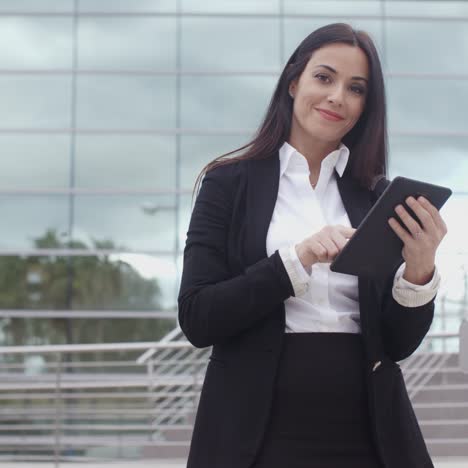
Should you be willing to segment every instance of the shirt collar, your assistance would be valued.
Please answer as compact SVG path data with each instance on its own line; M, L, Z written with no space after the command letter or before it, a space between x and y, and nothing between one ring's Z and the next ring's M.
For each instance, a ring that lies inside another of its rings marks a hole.
M309 170L306 158L291 145L286 140L279 150L280 166L280 179L286 171L295 170L303 171L305 172ZM322 167L325 164L335 169L340 177L342 177L348 163L350 151L348 147L341 142L338 148L327 155L322 162Z

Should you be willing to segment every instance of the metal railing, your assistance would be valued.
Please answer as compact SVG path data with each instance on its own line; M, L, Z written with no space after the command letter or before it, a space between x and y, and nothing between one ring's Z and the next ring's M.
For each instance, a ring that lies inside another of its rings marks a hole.
M193 421L210 349L195 349L184 337L178 326L158 342L8 347L0 347L0 355L4 362L0 364L0 459L52 459L57 467L62 460L146 457L145 452L159 447L183 454L188 450ZM434 343L440 341L444 343L459 339L456 332L429 333L416 353L400 363L411 400L417 411L451 410L455 408L466 408L467 412L459 415L423 416L419 420L423 431L428 431L427 442L433 446L468 445L468 436L447 436L440 427L464 427L468 417L468 376L463 377L454 361L455 352L434 351ZM467 399L443 401L438 398L427 398L428 393L465 391ZM70 362L63 360L64 355L81 357L98 352L102 358L97 361L77 360ZM25 361L32 356L42 356L41 364L34 367ZM115 353L136 353L143 352L125 360L115 358ZM105 353L112 353L112 359L102 359ZM454 347L443 344L442 350Z

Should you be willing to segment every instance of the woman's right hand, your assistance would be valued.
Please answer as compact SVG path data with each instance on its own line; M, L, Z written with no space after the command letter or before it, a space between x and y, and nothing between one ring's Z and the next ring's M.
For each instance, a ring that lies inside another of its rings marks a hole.
M342 225L328 225L304 240L295 246L298 257L304 267L307 268L311 266L315 263L331 263L338 254L343 248L349 239L357 229L351 227L347 227Z

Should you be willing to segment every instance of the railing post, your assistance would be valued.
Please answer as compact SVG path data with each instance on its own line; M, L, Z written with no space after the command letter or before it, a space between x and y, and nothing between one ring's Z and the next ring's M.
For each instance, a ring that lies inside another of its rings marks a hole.
M154 422L153 412L155 409L155 403L153 395L154 395L154 365L153 360L154 359L150 358L147 363L148 388L148 400L150 408L149 413L149 439L150 441L154 440L154 435L153 420Z
M60 425L61 415L61 383L62 361L61 363L62 356L60 352L55 355L57 356L56 367L55 404L55 416L54 433L55 437L54 450L54 458L55 468L59 468L60 458L60 447L61 429Z

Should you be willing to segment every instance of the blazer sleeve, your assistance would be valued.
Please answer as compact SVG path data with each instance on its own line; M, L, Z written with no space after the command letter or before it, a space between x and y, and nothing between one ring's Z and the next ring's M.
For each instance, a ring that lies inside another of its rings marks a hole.
M417 307L407 307L400 304L394 299L392 292L394 277L398 267L389 277L389 279L385 286L382 303L381 318L381 325L384 347L387 354L393 361L399 361L408 357L418 348L428 331L433 321L435 297L425 304ZM373 195L374 201L380 197L385 189L390 183L389 179L384 178L376 187Z
M227 263L227 242L236 184L231 165L216 167L205 175L191 215L183 257L183 269L178 299L178 318L180 326L188 340L196 347L202 348L222 342L251 327L257 322L264 318L286 299L294 294L293 288L286 270L277 250L271 255L246 268L243 274L231 277Z
M394 298L392 292L393 274L387 285L383 303L381 319L382 325L382 332L384 347L388 356L395 361L399 361L408 357L418 348L425 336L429 330L433 320L435 305L435 297L427 303L423 305L415 307L407 307L399 304Z

